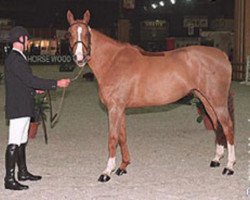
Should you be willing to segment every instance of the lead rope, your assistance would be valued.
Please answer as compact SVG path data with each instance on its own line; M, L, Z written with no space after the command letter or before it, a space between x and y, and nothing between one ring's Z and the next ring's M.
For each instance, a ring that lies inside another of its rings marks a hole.
M47 92L49 102L50 110L50 127L53 128L54 128L55 124L57 123L60 117L61 112L63 104L65 98L66 88L63 88L62 96L60 102L58 109L58 110L54 115L53 112L51 97L50 92L48 89ZM73 82L78 79L78 78L81 74L83 70L84 67L82 67L79 71L77 75L69 80L72 82Z

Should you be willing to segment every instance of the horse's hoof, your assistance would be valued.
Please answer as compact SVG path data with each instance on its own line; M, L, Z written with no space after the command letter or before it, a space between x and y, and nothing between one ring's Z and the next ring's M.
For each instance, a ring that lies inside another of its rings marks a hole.
M229 176L234 174L234 171L230 169L226 168L225 167L222 173L224 175L228 175Z
M216 168L214 167L219 167L220 165L220 163L216 161L211 161L210 166L211 167Z
M117 175L120 176L127 173L127 171L125 170L121 170L119 167L116 172Z
M103 174L99 177L98 181L101 182L108 182L110 180L110 176L106 175L107 174Z

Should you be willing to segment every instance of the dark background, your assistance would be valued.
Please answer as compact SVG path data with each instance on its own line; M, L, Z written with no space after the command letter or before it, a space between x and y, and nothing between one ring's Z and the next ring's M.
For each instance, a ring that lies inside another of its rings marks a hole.
M0 18L8 18L13 19L16 23L16 25L22 25L28 27L51 27L59 29L67 28L68 26L66 18L66 14L69 9L72 11L76 18L82 18L83 12L88 8L91 12L91 24L97 27L104 26L118 20L119 0L0 0Z
M128 19L131 25L129 42L133 44L138 45L147 50L160 51L165 49L165 41L160 40L157 42L153 42L153 47L151 47L151 41L146 42L142 40L142 35L140 28L141 22L145 20L153 20L158 19L167 21L168 27L167 33L164 37L189 37L187 34L187 28L183 26L183 20L185 16L207 16L209 24L214 19L220 18L229 19L234 19L234 0L176 0L176 4L171 4L169 0L165 0L165 6L156 9L152 9L151 4L159 0L135 0L135 9L126 9L122 7L122 0L0 0L0 18L7 18L12 19L15 23L15 25L22 25L27 28L33 37L50 38L54 38L56 29L68 30L68 25L66 15L67 11L70 9L76 18L82 18L84 12L88 9L91 14L90 26L99 30L116 39L118 38L118 23L119 19ZM199 31L197 28L193 37L199 37ZM210 25L202 30L211 30Z
M159 18L168 20L170 23L170 35L182 35L182 31L180 31L180 25L184 15L205 15L211 18L221 17L228 18L233 18L234 14L234 0L190 0L190 2L186 0L176 0L176 4L172 5L170 1L166 1L166 7L154 10L149 6L155 0L135 0L135 9L131 10L121 8L121 0L0 0L0 18L10 18L14 20L17 25L22 25L28 27L51 27L60 29L64 29L68 27L66 16L68 8L72 11L76 18L81 18L85 10L89 9L91 13L91 26L96 27L114 26L119 18L128 18L136 24L136 22L146 19L150 19Z

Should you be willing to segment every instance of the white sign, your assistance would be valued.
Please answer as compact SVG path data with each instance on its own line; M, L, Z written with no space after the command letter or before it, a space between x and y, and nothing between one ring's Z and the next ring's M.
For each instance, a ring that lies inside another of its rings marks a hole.
M201 28L208 27L208 20L206 16L186 16L184 17L183 26L187 28L191 26Z
M72 56L68 55L60 55L56 56L55 54L55 56L45 55L31 55L27 57L28 61L29 62L34 64L38 63L40 64L53 63L51 64L56 63L54 64L59 63L69 63L73 61Z

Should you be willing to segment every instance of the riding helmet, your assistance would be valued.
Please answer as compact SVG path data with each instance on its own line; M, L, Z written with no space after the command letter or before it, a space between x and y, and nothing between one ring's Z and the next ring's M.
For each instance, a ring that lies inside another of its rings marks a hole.
M28 29L23 28L25 27L20 26L16 26L12 28L9 33L9 41L10 43L19 42L19 37L22 36L28 36L29 39L29 34L27 30Z

